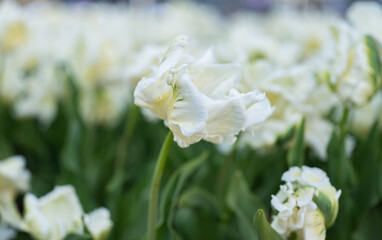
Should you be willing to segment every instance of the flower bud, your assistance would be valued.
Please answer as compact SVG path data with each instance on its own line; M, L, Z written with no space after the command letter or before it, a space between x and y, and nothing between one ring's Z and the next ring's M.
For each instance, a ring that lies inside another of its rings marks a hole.
M99 208L89 213L84 215L84 221L86 226L94 240L102 240L107 239L108 236L110 231L113 224L111 220L110 219L110 212L105 208Z
M296 235L297 239L325 239L326 233L326 228L330 227L335 221L338 211L338 201L341 191L337 191L331 184L325 172L320 169L303 166L302 168L296 167L292 167L282 175L282 180L287 183L280 186L280 190L277 194L272 196L271 204L277 212L271 225L279 234L285 237L289 237L292 233Z

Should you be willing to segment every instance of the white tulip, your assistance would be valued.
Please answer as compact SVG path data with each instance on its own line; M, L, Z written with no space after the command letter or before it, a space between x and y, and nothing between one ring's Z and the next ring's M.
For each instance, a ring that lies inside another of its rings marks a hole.
M0 221L0 240L10 240L15 238L16 236L17 235L15 230L10 228L10 227L4 224Z
M186 147L203 139L218 144L225 140L232 142L236 140L236 135L241 131L260 123L272 114L273 110L264 94L257 91L253 91L246 93L240 93L232 87L240 80L240 67L234 64L215 64L209 50L199 61L184 53L188 38L179 35L170 45L159 66L157 65L152 77L144 78L138 83L134 93L135 105L148 109L159 118L163 119L174 135L174 140L182 147Z
M56 186L53 191L39 198L33 195L28 193L25 197L24 201L25 209L24 221L26 226L26 231L30 233L34 238L44 240L48 239L55 240L60 240L65 238L70 233L76 233L80 234L83 233L84 228L82 219L83 211L74 189L71 185L64 186Z
M282 175L282 179L286 184L280 186L280 190L276 195L272 195L271 205L277 212L271 225L278 233L286 238L290 236L293 232L296 234L297 239L301 240L314 239L321 240L325 239L326 233L326 229L332 225L337 215L338 209L338 201L341 191L337 191L331 184L325 172L320 169L303 166L302 168L296 167L292 167ZM320 207L325 205L325 209Z
M0 191L2 192L6 191L15 194L19 192L24 192L29 189L29 185L30 175L29 171L25 167L26 163L24 157L20 156L13 156L0 161Z
M101 240L106 239L110 231L113 224L111 220L110 219L110 212L105 208L99 208L89 213L84 215L84 221L86 226L94 240Z
M380 27L380 23L382 22L382 9L381 5L376 2L368 1L363 1L361 2L355 2L351 5L346 14L348 19L351 21L358 30L366 34L370 34L374 36L382 43L382 31Z
M351 126L351 130L355 132L358 136L365 137L369 132L374 123L378 120L381 122L382 120L382 92L378 91L376 95L366 104L361 106L357 106L353 111L350 118Z
M29 188L30 177L30 173L25 167L25 159L21 156L14 156L0 161L0 218L6 223L14 227L19 229L23 229L24 227L19 211L15 202L18 193L26 192Z
M262 149L267 146L271 146L277 141L278 137L283 135L305 118L305 127L304 132L306 145L310 146L320 159L325 160L327 156L326 150L334 127L332 123L324 118L329 113L331 109L340 104L339 98L328 88L325 83L320 83L313 75L314 69L307 65L296 66L289 69L278 68L265 60L262 60L245 66L243 89L252 89L255 84L259 86L260 90L266 92L271 102L276 108L274 114L264 123L256 127L256 130L253 135L245 134L242 142L251 146L257 149Z

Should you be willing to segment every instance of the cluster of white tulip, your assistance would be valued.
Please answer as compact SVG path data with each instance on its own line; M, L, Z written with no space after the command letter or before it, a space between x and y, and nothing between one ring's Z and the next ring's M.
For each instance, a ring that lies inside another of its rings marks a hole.
M14 115L20 118L34 117L44 124L49 125L57 114L58 104L68 96L65 90L65 68L74 78L75 83L79 89L79 106L81 115L88 124L103 124L112 125L124 112L132 98L132 90L143 75L149 72L152 65L172 38L182 33L198 36L200 43L216 34L218 30L209 9L198 8L191 5L180 5L176 8L169 6L138 9L122 6L102 5L69 6L45 3L36 3L22 7L13 1L9 0L0 2L0 96L2 101L11 104ZM195 18L199 22L194 26Z
M56 186L53 191L39 198L28 192L24 197L24 202L23 206L24 212L22 216L16 204L16 195L29 191L30 173L25 167L25 159L20 156L14 156L0 161L0 233L1 239L12 239L16 234L15 229L29 233L36 239L47 240L45 239L58 240L64 239L69 234L83 234L86 228L94 240L101 240L106 239L111 228L112 224L109 211L101 207L87 214L84 213L74 188L70 185Z
M271 225L278 233L284 237L288 237L292 234L296 234L296 239L302 239L323 240L326 236L326 228L330 227L335 221L338 211L338 200L341 194L341 190L337 191L331 184L325 172L320 169L303 166L302 168L296 167L292 167L282 175L282 180L287 183L280 186L280 190L276 195L272 195L271 203L273 207L277 212Z
M371 35L379 51L382 38L378 25L381 19L382 7L375 3L357 3L350 8L345 19L326 13L301 13L290 11L275 11L267 15L239 12L224 20L213 8L189 3L164 4L145 8L102 5L72 6L39 4L22 7L10 1L4 1L0 6L0 98L11 105L15 116L22 118L35 117L45 124L52 122L56 115L59 103L67 98L62 65L71 73L79 90L79 106L81 115L87 124L103 124L112 125L125 111L132 100L133 90L140 79L154 71L144 82L153 82L151 88L163 84L174 87L178 77L189 78L198 94L190 96L201 105L203 100L209 103L194 112L180 112L196 114L192 124L196 128L188 130L185 124L174 123L183 119L174 119L174 112L168 116L158 113L176 133L176 139L181 146L186 146L201 139L219 143L222 139L233 141L232 137L259 119L237 120L243 112L236 103L244 98L243 94L252 95L252 100L241 105L251 111L254 102L255 89L265 93L275 110L268 121L256 127L256 132L243 135L242 142L258 149L273 145L279 136L305 118L306 122L305 141L321 159L326 159L326 148L334 126L327 116L335 109L340 112L344 105L351 105L353 110L351 116L353 131L363 135L377 119L381 119L382 92L376 89L369 60L370 53L365 34ZM190 38L189 52L202 59L196 60L184 55L170 66L166 66L166 45L179 34L187 34ZM229 123L225 123L226 132L218 133L213 118L223 113L222 107L230 109L228 115L239 114ZM204 86L194 81L204 78L210 78ZM192 136L193 140L188 142L181 136ZM164 79L165 75L175 77L168 81ZM184 109L185 101L176 103ZM137 104L142 104L142 98L138 96ZM142 83L137 91L151 91L142 89ZM220 74L224 76L208 81ZM198 71L205 71L200 77ZM215 48L207 51L211 45ZM352 145L349 137L348 146Z
M312 148L319 158L326 159L326 149L334 127L328 117L335 108L336 115L346 106L350 106L351 110L350 119L353 131L362 136L366 133L377 119L382 119L380 77L376 85L371 76L371 66L370 59L371 51L380 56L382 39L377 26L369 27L368 25L380 21L382 16L382 7L376 3L356 3L347 11L347 19L342 19L330 14L316 14L302 15L287 13L270 15L263 24L253 25L254 20L247 16L238 18L230 34L232 49L239 49L240 53L235 55L240 56L244 70L244 89L250 89L255 86L260 90L266 92L271 102L276 108L275 112L265 123L258 126L254 134L244 136L242 141L258 149L267 145L273 145L278 137L305 118L305 142ZM365 34L370 34L376 43L376 49L370 50L368 45L369 37ZM352 140L349 136L347 140L348 152L352 150Z
M0 104L8 104L17 118L36 117L42 124L49 125L55 118L61 102L68 100L67 80L70 76L78 89L80 114L87 124L113 125L126 110L133 98L148 119L162 119L174 135L174 139L180 147L186 147L203 139L213 143L234 142L242 130L241 143L259 149L275 144L278 138L305 118L305 141L320 159L326 160L326 150L335 124L344 109L351 107L350 119L353 132L363 136L378 118L382 122L382 45L382 7L376 3L358 3L349 8L345 19L329 13L284 11L278 10L265 15L238 12L225 19L210 8L189 3L164 4L141 8L135 6L83 5L77 6L37 3L22 7L11 1L4 1L0 5ZM60 186L41 198L28 193L24 198L25 214L21 216L15 203L16 194L28 191L30 174L25 169L25 161L18 156L0 162L0 232L10 236L15 234L8 226L27 232L38 239L62 239L69 233L84 233L84 225L95 239L104 239L112 225L108 211L102 208L85 215L72 186ZM287 238L294 231L298 237L306 239L325 239L325 229L332 224L337 214L339 193L332 187L325 173L320 170L304 167L291 169L281 177L286 183L272 200L272 205L278 212L272 224L276 231ZM352 150L352 139L347 137L348 153ZM321 204L326 204L330 209L320 209Z

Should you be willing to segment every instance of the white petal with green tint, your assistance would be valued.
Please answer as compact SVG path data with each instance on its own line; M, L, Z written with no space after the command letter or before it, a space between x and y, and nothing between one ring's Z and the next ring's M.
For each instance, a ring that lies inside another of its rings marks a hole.
M63 238L70 233L77 233L79 234L83 233L83 224L82 219L83 211L74 189L71 185L64 186L58 186L51 192L37 199L33 194L27 194L25 198L25 214L24 219L26 226L28 232L37 239L46 240L46 239L55 240L65 239Z
M94 240L102 240L107 239L108 236L110 231L113 224L110 218L110 212L105 208L99 208L89 213L84 215L84 221L86 226Z

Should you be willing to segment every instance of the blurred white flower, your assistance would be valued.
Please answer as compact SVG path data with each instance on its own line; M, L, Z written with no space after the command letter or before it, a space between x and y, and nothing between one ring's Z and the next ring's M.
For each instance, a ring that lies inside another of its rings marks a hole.
M355 132L358 136L365 137L368 133L373 125L377 120L382 123L382 92L378 91L376 95L370 100L370 102L362 106L358 106L353 109L350 119L351 125L351 130Z
M15 115L19 118L34 117L38 119L42 124L48 125L54 120L57 110L58 99L60 96L60 87L62 86L62 82L58 81L58 79L55 71L55 67L48 63L46 63L41 66L38 66L30 76L24 78L25 83L24 88L17 100L16 104L14 106L15 111Z
M17 194L25 192L29 189L30 173L25 167L25 159L21 156L13 156L0 161L0 217L2 221L14 227L19 229L23 229L24 227L19 211L15 202Z
M303 166L302 168L296 167L292 167L282 175L282 180L287 183L280 186L280 190L276 195L272 195L271 205L277 212L271 225L281 236L288 237L292 232L296 233L297 239L304 240L309 239L325 239L326 233L326 229L333 224L338 212L338 201L341 191L337 191L331 184L325 172L320 169Z
M280 136L284 135L289 130L305 118L305 141L307 145L311 147L320 159L325 160L327 155L326 150L328 144L333 130L333 124L325 119L331 109L340 103L339 99L328 87L325 83L323 84L317 81L312 67L303 65L285 69L277 67L265 60L262 60L245 66L244 73L244 80L241 87L246 90L251 89L257 84L260 90L266 92L269 99L276 109L273 115L264 123L255 127L256 131L251 135L246 133L240 141L257 149L267 146L272 146Z
M16 236L17 235L15 230L10 228L10 227L4 224L0 221L0 240L10 240L15 238Z
M30 173L25 167L26 163L24 157L20 156L13 156L0 161L0 192L8 192L13 195L18 193L27 191L29 188Z
M99 208L89 213L84 215L84 221L86 226L94 240L102 240L107 238L113 224L110 218L110 212L105 208Z
M356 105L366 104L373 95L375 91L373 84L369 77L370 67L367 58L367 49L365 44L364 37L361 33L344 22L335 21L332 26L333 38L335 42L335 45L332 57L326 62L326 70L329 74L330 78L329 83L335 92L337 92L341 99Z
M26 42L28 37L28 29L27 25L26 20L21 7L14 1L4 1L0 6L0 14L1 18L0 25L0 37L2 40L0 43L0 52L8 52L16 49Z
M136 105L150 110L159 118L165 120L166 124L174 134L174 140L182 147L186 147L203 139L215 143L220 143L224 140L232 142L236 140L236 135L241 131L258 124L265 120L274 111L265 95L257 91L252 91L244 94L237 91L234 86L240 79L240 68L234 64L215 64L211 51L207 52L202 58L197 61L191 56L184 53L188 38L179 35L170 45L160 64L154 71L153 76L141 79L136 88L134 94Z
M56 186L53 191L39 198L29 193L25 196L24 202L25 208L24 220L26 227L26 231L30 233L34 238L44 240L48 239L55 240L60 240L65 238L70 233L76 233L80 234L83 233L84 228L82 219L83 211L74 189L71 185L67 185L65 186Z
M347 17L356 28L360 31L366 34L370 34L377 38L382 43L382 31L380 27L380 23L382 22L382 9L381 5L376 2L368 1L363 1L361 2L355 2L351 5L346 13Z

